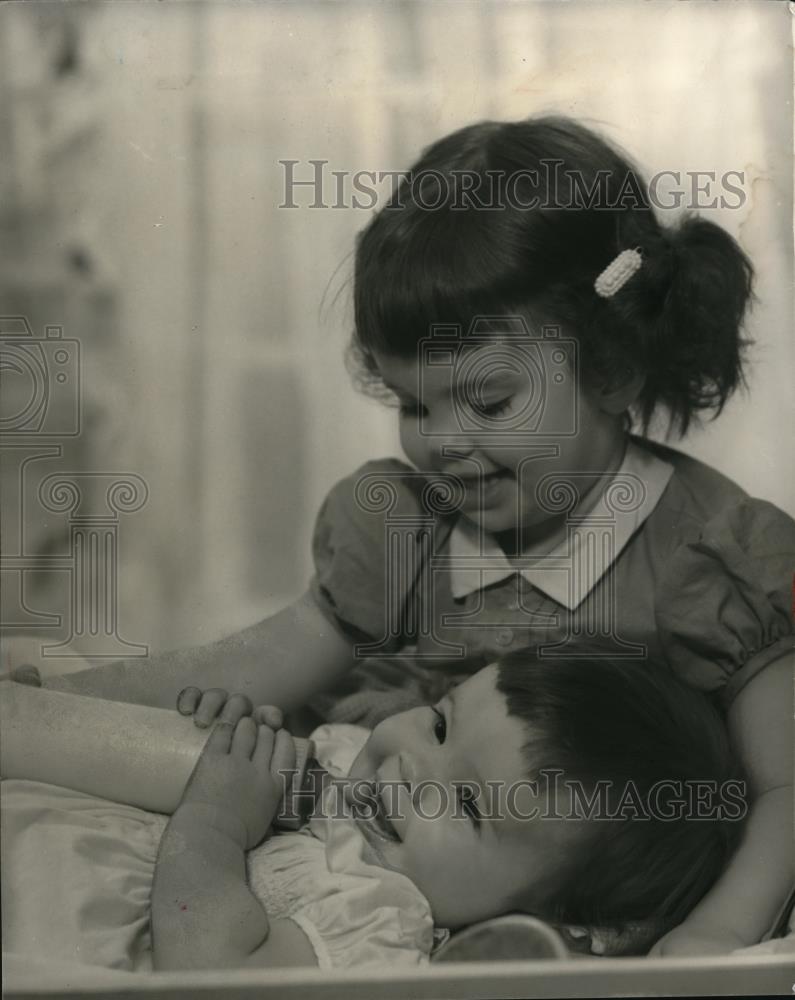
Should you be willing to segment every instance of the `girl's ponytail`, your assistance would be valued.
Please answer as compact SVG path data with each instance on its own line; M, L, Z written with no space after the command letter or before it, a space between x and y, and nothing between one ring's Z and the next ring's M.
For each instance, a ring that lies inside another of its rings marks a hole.
M750 262L735 240L721 227L697 217L687 217L675 228L661 231L661 242L647 263L646 288L656 302L647 331L647 379L637 405L643 425L647 426L654 411L662 404L670 414L672 424L684 435L693 417L700 411L713 410L718 415L731 394L743 381L743 355L748 343L741 331L744 315L752 294L753 270Z

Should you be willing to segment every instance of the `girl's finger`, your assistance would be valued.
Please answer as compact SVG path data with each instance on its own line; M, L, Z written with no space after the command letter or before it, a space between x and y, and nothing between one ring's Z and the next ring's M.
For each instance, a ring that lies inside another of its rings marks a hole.
M227 692L223 689L213 688L204 692L201 697L200 703L194 714L194 721L197 726L201 728L208 728L215 720L226 701L228 696Z
M294 771L296 766L296 753L294 740L289 732L281 728L276 734L270 764L271 773L275 778L279 772Z
M248 716L240 719L234 728L234 734L232 739L231 752L233 756L240 756L250 760L257 744L257 727L253 720Z
M254 711L254 718L257 723L266 725L275 730L280 729L283 725L283 713L278 707L271 705L260 705Z
M205 745L205 750L217 754L228 754L231 747L234 731L234 727L225 722L218 722L213 728Z
M40 671L33 664L25 663L11 670L10 679L14 682L39 688L42 686Z
M250 699L244 694L233 694L228 699L224 705L218 720L231 723L229 724L235 725L241 718L252 715L253 705Z
M194 686L189 686L179 692L177 699L177 709L180 714L185 715L192 715L195 711L201 700L201 692L199 688Z

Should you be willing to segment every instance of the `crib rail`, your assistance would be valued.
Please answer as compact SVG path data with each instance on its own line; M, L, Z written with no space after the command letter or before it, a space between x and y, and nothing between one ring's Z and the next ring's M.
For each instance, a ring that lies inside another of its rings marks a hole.
M645 958L550 960L532 962L462 963L399 970L387 980L366 970L329 974L317 970L287 969L264 972L260 970L239 970L228 972L158 973L115 984L97 982L81 986L59 983L17 986L7 978L3 995L9 1000L68 1000L103 998L110 1000L313 1000L480 1000L533 997L544 998L609 996L792 995L795 982L795 954L783 955L674 959L649 959Z

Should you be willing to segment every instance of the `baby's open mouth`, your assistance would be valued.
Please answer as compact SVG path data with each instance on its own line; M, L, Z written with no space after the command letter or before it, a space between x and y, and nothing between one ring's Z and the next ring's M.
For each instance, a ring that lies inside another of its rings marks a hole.
M384 797L378 793L378 786L374 783L369 783L359 789L360 793L365 792L354 797L351 805L353 817L364 832L375 836L382 840L390 842L400 842L400 838L388 816L390 811L384 801Z

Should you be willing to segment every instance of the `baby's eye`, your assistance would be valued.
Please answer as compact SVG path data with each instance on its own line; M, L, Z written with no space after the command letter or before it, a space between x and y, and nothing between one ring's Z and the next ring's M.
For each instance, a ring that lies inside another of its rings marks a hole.
M435 708L431 708L432 711L436 717L436 720L433 727L433 732L435 737L440 744L443 744L445 740L447 732L447 726L445 717L440 711Z
M492 417L496 417L507 411L510 407L513 397L509 396L501 400L490 404L481 403L473 404L473 410L481 416Z

